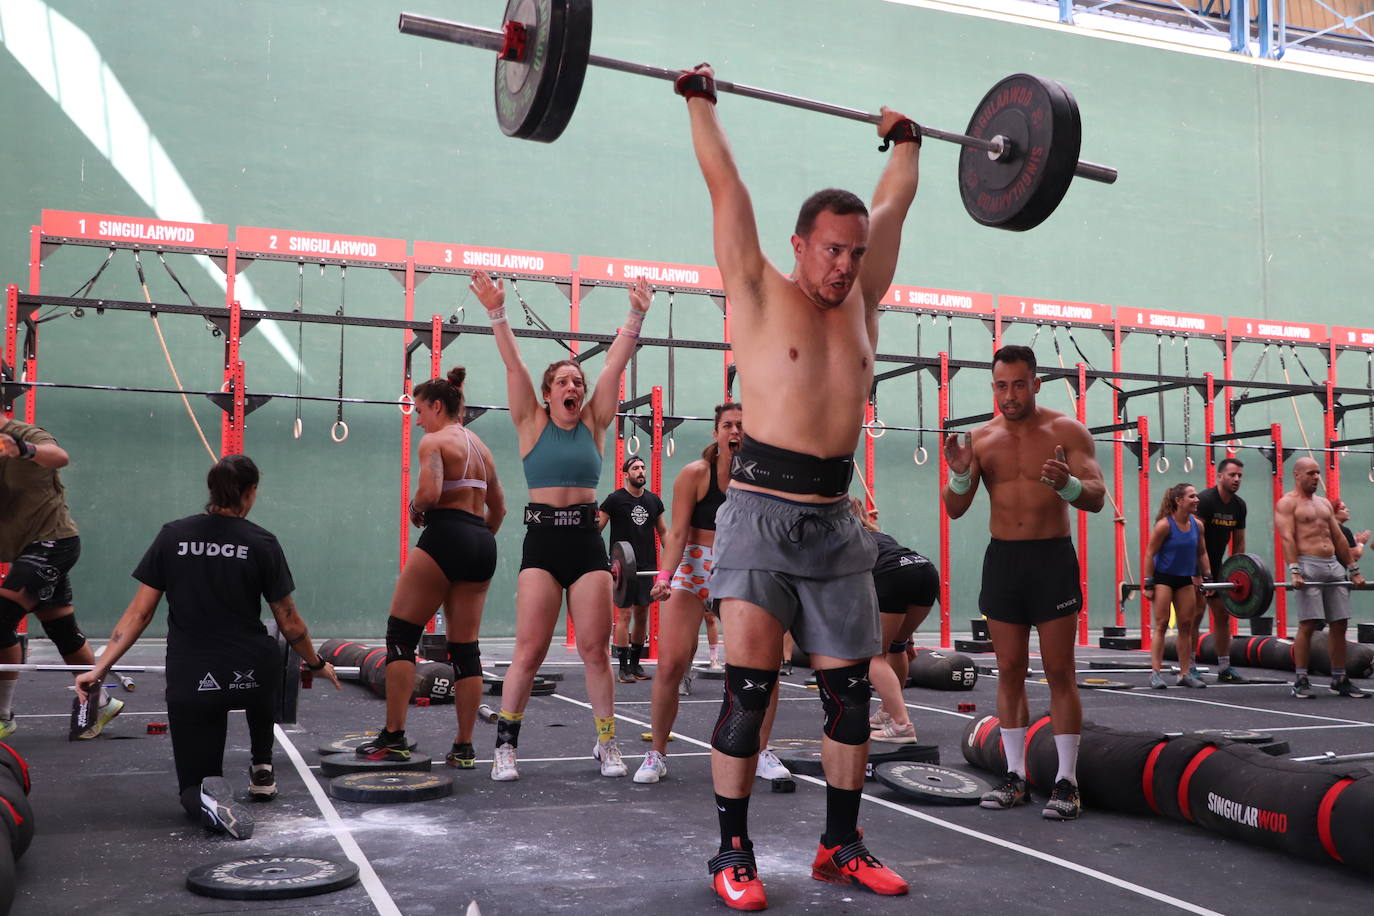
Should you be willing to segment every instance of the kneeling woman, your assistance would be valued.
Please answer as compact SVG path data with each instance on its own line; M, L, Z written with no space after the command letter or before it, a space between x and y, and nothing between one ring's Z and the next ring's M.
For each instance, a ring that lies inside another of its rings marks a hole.
M524 514L526 533L516 595L516 635L512 661L504 679L491 776L499 782L519 779L516 758L520 728L535 674L547 653L565 593L585 669L588 697L594 715L597 740L592 751L603 776L618 777L628 774L615 738L614 683L607 649L611 633L612 582L606 550L597 527L596 489L601 476L605 433L617 412L617 383L629 359L651 301L651 291L643 279L629 289L631 311L608 351L594 391L589 394L580 363L564 359L547 366L538 394L506 318L503 286L481 271L473 273L471 288L487 310L497 346L506 368L509 408L516 429L530 500Z
M253 820L235 800L222 771L229 710L245 710L251 743L250 797L266 800L277 794L272 765L275 710L282 650L262 625L260 598L266 598L282 635L312 671L320 672L340 688L332 666L319 659L291 596L295 586L284 554L275 536L245 518L256 501L259 471L248 456L234 455L219 459L207 476L210 498L205 512L165 524L132 574L141 584L93 669L78 676L75 684L83 702L147 628L164 593L168 599L166 702L181 802L187 812L210 828L242 840L252 835Z
M1190 671L1193 657L1192 633L1199 602L1198 589L1205 576L1210 576L1209 561L1201 533L1203 524L1194 516L1200 499L1193 485L1181 483L1170 488L1163 497L1146 553L1144 568L1144 593L1152 602L1152 673L1149 686L1159 689L1169 686L1162 672L1164 644L1172 605L1177 625L1177 655L1182 673L1177 685L1192 688L1204 688L1206 683Z
M485 597L498 559L494 536L505 514L504 497L489 448L463 425L465 369L457 367L445 378L435 378L416 387L413 393L415 420L425 432L418 445L420 470L415 495L410 505L411 522L424 530L398 578L387 625L386 726L375 739L357 749L357 755L376 760L408 760L411 752L403 730L414 687L416 652L425 623L443 606L449 659L454 671L457 735L446 760L450 766L472 769L476 755L471 742L483 684L478 638Z

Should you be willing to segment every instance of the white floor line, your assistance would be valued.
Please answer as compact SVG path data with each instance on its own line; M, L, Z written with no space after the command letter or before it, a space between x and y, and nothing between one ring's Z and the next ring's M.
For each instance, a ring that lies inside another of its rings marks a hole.
M1360 726L1372 724L1361 720L1353 720L1330 716L1307 714L1267 708L1247 706L1203 699L1190 696L1172 696L1167 691L1155 690L1150 691L1140 690L1117 690L1110 693L1119 696L1127 696L1157 700L1199 704L1237 710L1253 714L1269 714ZM1042 687L1048 690L1048 685L1028 678L1026 682L1028 686Z
M402 912L396 905L367 858L358 845L317 779L287 734L279 724L273 727L278 741L302 778L329 826L347 857L359 867L360 880L381 916L402 916Z
M1290 726L1284 727L1266 727L1261 730L1265 732L1287 732L1311 730L1321 730L1363 728L1374 728L1374 723L1363 723L1359 724L1335 724L1313 725Z
M1056 865L1119 888L1200 916L1224 916L1219 913L1088 867L1027 847L922 813L865 792L863 798L868 801L939 827ZM824 780L794 773L792 778L824 788ZM708 749L709 744L673 731L677 739ZM590 704L555 693L554 698L591 710ZM634 724L643 725L647 723L617 714L617 718Z

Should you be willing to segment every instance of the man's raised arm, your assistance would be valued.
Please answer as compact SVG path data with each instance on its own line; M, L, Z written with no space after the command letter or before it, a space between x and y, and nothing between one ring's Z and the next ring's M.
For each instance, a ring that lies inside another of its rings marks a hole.
M878 182L870 207L869 243L861 271L860 282L868 309L876 309L892 282L898 260L902 227L918 188L921 139L918 125L899 112L884 107L880 110L884 118L878 127L878 135L885 139L892 137L895 146Z

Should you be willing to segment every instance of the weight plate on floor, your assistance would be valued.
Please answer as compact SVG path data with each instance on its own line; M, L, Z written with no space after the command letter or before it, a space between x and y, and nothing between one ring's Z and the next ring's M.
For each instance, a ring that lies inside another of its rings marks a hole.
M938 766L902 761L890 761L876 764L872 770L877 781L899 793L922 803L940 805L965 805L976 804L989 789L982 781L961 772Z
M188 874L185 886L193 892L208 897L237 900L269 900L299 898L336 891L350 886L359 880L359 868L354 862L320 857L286 856L261 856L238 859L197 867Z
M531 696L538 696L550 695L556 692L556 684L552 681L535 676L531 686ZM484 677L483 681L487 688L486 693L490 696L501 696L503 688L503 679L498 677Z
M1273 734L1251 730L1218 728L1193 730L1190 734L1205 739L1223 739L1239 743L1254 744L1267 744L1273 742Z
M970 216L983 225L1020 232L1038 225L1057 208L1073 179L1081 143L1081 122L1074 97L1058 82L1023 73L1010 76L993 85L976 108L964 133L987 140L1000 135L1012 144L1010 153L994 160L986 150L963 146L959 157L958 175L961 197Z
M316 750L321 756L344 753L354 753L357 748L375 738L377 732L347 734L335 741L319 746ZM409 740L408 743L411 750L418 746L414 740Z
M496 59L494 87L498 122L506 136L548 142L558 139L570 119L578 99L588 63L592 25L592 6L590 0L509 0L502 23L518 22L524 26L524 52L521 60Z
M322 775L331 777L356 772L399 771L427 771L431 769L431 758L422 754L412 754L408 761L383 760L371 760L360 757L353 753L341 753L322 756L320 770Z
M703 666L693 666L692 671L693 677L709 680L722 680L724 677L724 668L713 669Z
M451 795L453 791L453 777L443 772L413 772L379 771L375 772L354 772L338 776L331 780L328 793L333 797L346 801L368 803L394 803L426 801Z
M1079 681L1078 685L1080 689L1111 690L1127 690L1132 689L1133 684L1102 678L1086 678Z
M1152 670L1152 664L1149 660L1141 659L1122 659L1118 660L1112 659L1093 659L1088 661L1088 668L1098 670Z
M819 739L775 739L769 743L783 764L795 774L825 778L821 760L821 743ZM871 744L866 775L869 780L874 779L875 766L889 762L905 762L939 764L940 754L938 746L930 744L914 744L894 745L875 742Z

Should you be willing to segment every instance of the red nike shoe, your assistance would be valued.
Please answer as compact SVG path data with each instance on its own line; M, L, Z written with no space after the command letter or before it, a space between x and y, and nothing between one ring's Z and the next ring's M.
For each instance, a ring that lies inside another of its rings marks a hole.
M767 902L764 887L757 874L755 858L752 850L740 849L740 838L734 838L734 848L720 852L708 862L708 869L712 877L713 888L728 908L739 910L754 911L767 909Z
M893 871L880 863L867 849L863 842L862 830L856 832L851 842L827 848L822 842L812 866L812 878L833 883L859 886L881 895L906 895L910 889L908 883Z

